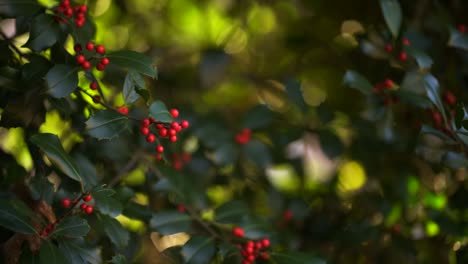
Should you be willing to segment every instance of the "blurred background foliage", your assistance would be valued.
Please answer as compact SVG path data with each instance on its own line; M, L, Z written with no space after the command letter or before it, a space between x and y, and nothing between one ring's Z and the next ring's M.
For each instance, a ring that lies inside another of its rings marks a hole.
M468 259L467 243L468 223L466 172L464 168L453 171L443 166L429 163L413 154L419 131L398 113L408 110L410 115L422 116L419 109L395 109L395 119L363 120L368 106L365 98L357 91L343 86L343 75L347 69L358 69L372 82L391 77L400 81L405 73L387 61L380 60L375 48L391 41L377 1L363 1L187 0L97 0L87 2L96 25L96 43L102 43L108 50L129 49L145 53L153 58L158 70L158 80L146 80L151 96L186 113L194 127L183 141L182 150L191 153L193 158L185 174L203 188L205 197L189 201L202 209L202 219L213 220L213 208L235 198L249 199L254 210L260 215L284 220L284 212L292 213L293 219L274 240L286 248L316 253L332 263L465 263ZM439 34L440 28L464 22L468 4L463 1L421 1L401 1L405 21L403 35L408 36L415 45L437 48L446 44L447 35ZM442 72L444 88L458 92L463 103L466 87L466 53L458 67L445 61L457 56L441 48L432 52L435 71ZM68 117L56 111L48 111L39 131L58 134L67 152L83 140ZM257 148L240 169L233 161L239 155L237 147L215 145L244 128L257 125L267 128L254 131L255 139L268 149ZM131 157L132 144L143 146L142 140L130 140L127 135L114 141L94 142L94 147L82 147L87 151L101 149L89 159L122 161ZM21 128L0 129L2 149L13 154L25 170L30 170L32 165ZM143 206L160 197L148 197L144 184L149 168L142 163L124 177L122 185L135 188L134 203ZM117 68L110 68L103 77L102 89L115 106L123 105L122 89L123 77ZM124 213L116 218L128 229L145 242L145 223ZM116 173L120 168L105 172L106 161L96 165L97 171L105 175ZM266 113L253 107L260 104L270 109ZM40 0L43 5L53 6L56 1ZM200 151L201 145L215 151L207 153ZM15 41L26 43L27 37L18 36ZM141 250L129 249L140 252L138 261L145 261ZM143 243L150 251L155 251L151 244ZM168 197L176 205L180 198ZM373 44L368 47L362 40L370 40ZM130 109L138 114L137 104ZM250 121L247 117L258 115Z

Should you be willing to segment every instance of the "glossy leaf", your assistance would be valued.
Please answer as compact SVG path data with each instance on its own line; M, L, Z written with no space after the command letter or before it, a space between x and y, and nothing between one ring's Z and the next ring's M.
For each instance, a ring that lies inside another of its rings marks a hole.
M233 200L226 203L217 208L214 213L215 215L214 221L221 223L236 223L240 222L241 219L248 214L248 208L246 204L242 201Z
M269 150L267 146L261 141L257 139L252 139L249 143L244 146L244 152L247 158L259 167L264 168L272 163L272 158Z
M59 98L67 96L71 93L77 88L78 82L78 77L76 69L68 65L61 64L57 64L49 70L45 77L47 84L48 88L48 92L54 97Z
M135 71L131 70L127 74L124 81L123 91L123 95L125 103L127 104L131 104L138 100L140 96L138 92L136 91L146 89L145 86L145 82L141 75Z
M278 264L325 264L326 262L310 254L297 252L280 252L274 252L269 256Z
M22 201L14 199L13 200L0 200L0 225L7 229L11 230L15 232L26 234L33 234L37 233L35 229L31 223L31 219L34 215L33 213Z
M397 90L395 94L396 94L401 101L421 108L430 108L432 105L431 101L429 100L425 97L416 93L408 91L403 90L399 89L401 90Z
M245 116L242 127L244 128L257 129L267 126L272 122L273 118L273 113L266 106L262 105L258 105L253 108L245 114Z
M122 213L122 204L117 200L113 197L111 197L115 195L115 191L112 189L100 187L98 187L94 189L91 193L95 202L95 207L103 214L115 217Z
M75 216L71 216L73 217L68 217L64 219L61 223L57 225L53 232L53 234L57 236L76 237L82 237L86 235L89 231L90 227L85 219Z
M451 29L450 32L450 38L448 42L448 45L456 48L465 49L463 50L468 50L468 37L466 34L462 33L457 30L453 29Z
M181 252L184 258L185 263L192 264L203 264L210 263L210 261L213 257L215 253L216 249L212 239L208 237L194 236L183 246Z
M424 52L411 46L407 46L406 48L405 46L405 51L411 56L416 59L416 61L420 69L428 69L432 66L433 62L433 60Z
M111 217L103 215L101 219L101 223L104 231L111 241L115 246L121 249L125 248L128 244L130 237L129 232L124 228L122 226L117 220Z
M440 97L439 84L438 80L432 75L428 74L424 77L424 84L426 89L426 93L428 97L431 101L436 107L438 111L442 114L444 120L448 120L447 119L443 103Z
M40 11L41 7L37 1L33 0L0 0L0 16L9 17L25 16L29 16L34 14Z
M398 0L380 0L380 6L386 23L388 27L394 38L397 38L401 26L402 20L402 13L400 5Z
M422 125L421 128L421 133L424 134L432 134L444 140L446 143L451 144L457 144L453 139L444 133L434 128L427 125Z
M189 216L183 213L175 211L167 211L154 214L150 221L150 227L155 230L164 235L168 235L181 232L185 232L189 230L191 225L191 220Z
M111 110L103 110L97 112L86 121L86 128L89 134L94 137L98 139L111 139L118 136L121 132L127 129L128 125L128 117Z
M150 116L154 118L156 121L161 122L171 122L174 120L173 119L165 104L161 101L157 100L151 104L149 108L150 114Z
M83 239L59 239L58 246L60 250L68 261L65 263L76 264L88 263L91 264L98 264L102 263L100 252L99 248L91 248L83 243Z
M44 50L50 47L56 43L59 37L60 31L59 25L54 20L52 16L44 14L42 14L36 17L35 17L33 23L32 21L31 28L29 38L27 42L24 46L29 48L37 52Z
M350 87L358 90L365 94L371 94L373 90L373 87L369 81L363 76L355 71L351 70L349 70L345 73L344 80L344 84Z
M67 260L60 250L49 240L45 240L42 244L40 249L39 256L41 263L56 264L60 264L67 263Z
M126 50L121 50L123 51L118 51L106 54L110 60L111 64L130 69L146 75L153 78L153 79L157 77L157 72L155 66L154 67L152 59L143 54L134 51Z
M32 136L30 140L41 149L54 164L57 167L70 178L75 180L81 182L81 177L77 167L71 157L67 154L63 148L59 139L56 135L48 133L41 134L37 134Z
M81 154L74 154L73 158L82 178L82 181L85 189L88 190L97 185L98 181L98 177L95 166L94 165L88 158Z
M31 56L28 63L23 66L22 73L22 78L26 81L37 80L42 79L49 70L51 67L51 63L45 58L41 56Z

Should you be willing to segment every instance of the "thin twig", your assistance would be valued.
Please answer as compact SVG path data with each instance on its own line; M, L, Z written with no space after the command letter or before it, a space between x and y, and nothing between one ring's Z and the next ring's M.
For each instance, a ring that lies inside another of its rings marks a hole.
M130 170L134 167L139 159L139 156L137 152L135 155L133 155L131 159L120 172L117 176L112 179L108 184L109 187L113 187L121 181L123 177L127 175Z

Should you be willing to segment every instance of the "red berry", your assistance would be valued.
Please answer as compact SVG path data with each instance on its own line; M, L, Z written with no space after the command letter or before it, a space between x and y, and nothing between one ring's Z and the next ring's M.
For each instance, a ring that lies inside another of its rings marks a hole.
M100 63L104 65L108 65L110 62L111 61L107 58L106 57L102 58Z
M400 52L399 57L400 60L402 61L406 61L407 59L407 53L405 52Z
M74 47L74 51L77 52L81 52L82 50L82 46L79 44L75 44Z
M173 129L169 129L168 132L169 136L175 136L177 133L177 131Z
M73 9L71 8L67 8L64 12L65 16L70 17L73 15Z
M155 141L155 137L154 134L148 134L146 138L146 141L149 143L153 143Z
M104 46L100 45L97 45L95 48L96 52L100 54L104 54L105 53L105 49Z
M270 240L266 238L265 238L261 240L261 243L263 247L269 247L270 245Z
M156 160L158 161L162 160L162 158L161 154L157 153L156 156Z
M393 81L390 79L386 79L384 82L384 86L387 88L389 88L393 87Z
M75 15L75 19L79 20L83 20L84 22L85 18L85 15L82 13L76 13Z
M47 234L46 230L42 229L41 231L40 229L39 235L43 237L47 237L48 236L48 232Z
M293 216L293 212L289 209L287 209L283 212L283 216L282 216L285 221L288 221L292 219L294 215Z
M384 48L386 52L391 53L393 50L393 46L390 44L386 44Z
M99 88L99 84L95 81L94 81L90 83L90 89L95 90L97 90Z
M246 248L252 248L256 245L255 244L252 240L248 240L245 245Z
M160 153L164 152L164 147L162 145L158 145L156 148L156 151Z
M77 63L82 64L87 61L86 60L86 58L82 55L80 54L76 56L76 59ZM81 49L81 46L80 47Z
M84 19L79 19L81 20L75 20L75 25L78 27L82 27L84 25L85 21Z
M142 127L141 129L141 133L144 135L148 135L150 131L148 127Z
M92 42L88 42L86 45L86 49L90 51L94 49L94 44Z
M54 225L52 224L48 224L45 228L44 230L48 233L52 232L54 228Z
M182 213L186 212L185 211L185 206L183 204L179 204L178 206L177 204L177 211L181 212Z
M410 41L406 38L403 38L402 40L402 44L406 46L409 46L410 45Z
M168 132L167 129L163 128L159 129L159 136L164 137L166 137Z
M123 106L118 108L118 112L124 115L128 115L129 109L127 108L129 107Z
M180 132L182 129L182 128L178 123L174 128L174 129L176 132Z
M171 136L170 139L170 141L174 143L175 142L177 141L177 136L173 135L175 136Z
M266 252L261 252L259 256L262 260L268 260L269 258L269 254Z
M254 253L254 251L253 247L247 247L246 246L245 251L248 255L250 255Z
M89 206L85 203L83 203L80 205L80 209L83 211Z
M150 120L147 118L146 118L142 120L142 126L147 127L150 125Z
M93 95L93 102L96 103L96 104L101 102L101 99L99 95L95 95L94 97Z
M249 255L247 258L248 261L250 262L254 262L256 257L253 255Z
M81 5L77 7L79 7L79 12L84 13L88 12L87 11L87 6L85 5Z
M92 214L92 213L94 209L92 206L89 206L85 208L85 213L88 214Z
M450 106L452 106L456 104L456 98L452 92L448 91L444 94L443 98L446 103Z
M92 200L92 195L88 194L82 197L83 201L88 202Z
M86 70L90 69L91 65L89 61L86 61L82 63L82 67L85 71Z
M181 125L181 127L185 129L189 127L189 122L187 120L183 120L180 125Z
M66 198L62 200L62 205L64 208L68 208L69 207L71 203L69 199Z
M255 244L255 248L258 250L262 248L263 246L261 242L256 242Z
M243 237L244 235L244 230L242 228L238 227L234 227L232 231L233 235L237 237Z
M457 27L458 31L462 33L465 33L466 31L466 25L462 24L459 24Z
M181 170L183 167L183 165L181 161L179 160L175 160L174 159L173 164L174 169L179 170Z
M68 0L62 0L61 5L61 6L65 7L69 7L70 5L70 1Z
M171 114L173 118L177 118L179 115L179 111L176 109L172 109L170 110L170 114Z
M105 65L101 64L103 63L99 63L96 65L96 69L99 71L104 71L105 69Z

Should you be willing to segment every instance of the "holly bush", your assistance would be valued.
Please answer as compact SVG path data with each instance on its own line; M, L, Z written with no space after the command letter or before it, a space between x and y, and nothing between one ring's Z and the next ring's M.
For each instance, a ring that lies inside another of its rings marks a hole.
M461 1L256 1L210 1L180 0L162 1L100 0L94 1L0 0L0 185L0 236L4 263L280 263L463 263L468 260L467 172L468 114L465 106L468 71L468 37L464 20L468 4Z

